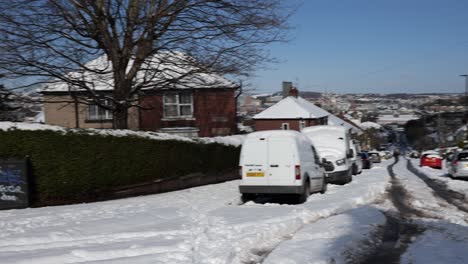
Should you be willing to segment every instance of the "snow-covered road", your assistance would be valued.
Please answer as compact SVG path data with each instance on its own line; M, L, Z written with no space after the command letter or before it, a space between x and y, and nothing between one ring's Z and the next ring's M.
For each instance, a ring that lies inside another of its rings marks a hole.
M263 259L283 241L292 237L296 233L317 220L342 213L353 208L372 203L383 194L388 183L385 163L356 177L352 183L344 186L330 186L327 194L313 194L306 203L298 205L258 204L251 202L240 205L240 196L237 189L238 181L200 187L169 193L88 204L5 211L0 211L0 259L2 263L212 263L254 263ZM337 222L345 221L346 217L341 216ZM362 240L362 236L358 234L356 239Z
M31 209L0 211L0 263L205 263L210 264L229 263L370 263L376 259L382 260L379 254L389 242L387 236L393 237L392 247L400 247L401 251L393 255L403 263L468 263L468 217L468 213L438 195L426 182L407 169L407 159L401 159L392 168L394 174L391 178L386 168L394 161L387 161L355 177L352 183L342 186L330 185L326 194L313 194L305 204L294 205L273 203L260 204L252 202L241 204L237 181L200 187L169 193L96 203ZM468 191L468 181L455 181L445 176L443 171L415 167L429 178L458 193Z

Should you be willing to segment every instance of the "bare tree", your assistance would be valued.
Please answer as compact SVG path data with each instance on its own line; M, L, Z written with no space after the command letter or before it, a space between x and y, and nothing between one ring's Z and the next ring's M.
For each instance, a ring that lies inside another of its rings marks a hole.
M189 85L208 73L237 76L250 73L262 62L268 61L269 57L264 48L265 44L284 40L287 20L292 10L280 0L18 0L14 1L0 0L0 70L10 78L27 78L36 84L41 82L51 85L66 85L69 91L85 91L79 102L96 104L114 112L114 128L127 128L127 112L130 107L139 106L136 98L144 89L158 89ZM99 93L101 85L107 85L113 88L111 94ZM102 98L111 100L112 104L104 104Z

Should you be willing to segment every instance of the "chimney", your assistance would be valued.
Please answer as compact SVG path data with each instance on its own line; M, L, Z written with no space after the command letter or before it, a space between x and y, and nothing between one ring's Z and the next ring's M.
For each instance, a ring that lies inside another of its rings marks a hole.
M282 86L283 89L282 94L283 98L284 98L290 95L290 90L292 86L292 82L283 81Z
M291 96L297 98L298 96L298 89L295 87L291 87L291 89L289 91L289 96Z

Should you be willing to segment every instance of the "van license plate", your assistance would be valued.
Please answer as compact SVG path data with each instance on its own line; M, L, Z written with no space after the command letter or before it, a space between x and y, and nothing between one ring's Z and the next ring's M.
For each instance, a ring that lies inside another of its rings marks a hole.
M247 172L246 175L248 177L264 177L264 172Z

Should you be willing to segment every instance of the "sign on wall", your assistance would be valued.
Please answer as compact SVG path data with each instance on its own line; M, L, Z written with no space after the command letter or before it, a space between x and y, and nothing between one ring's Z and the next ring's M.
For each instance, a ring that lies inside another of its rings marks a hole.
M0 158L0 209L24 208L29 206L29 190L27 172L27 164L26 160L17 160L13 159L1 160Z

